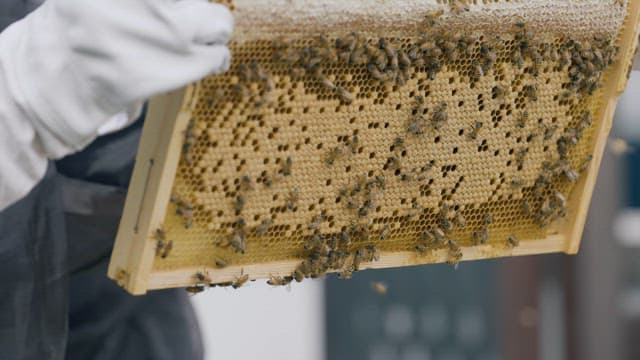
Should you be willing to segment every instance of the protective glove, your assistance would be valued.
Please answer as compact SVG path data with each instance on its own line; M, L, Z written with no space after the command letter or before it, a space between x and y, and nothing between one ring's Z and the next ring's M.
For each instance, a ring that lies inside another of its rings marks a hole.
M94 140L103 124L117 114L128 110L153 95L174 89L210 74L225 71L230 64L230 54L226 45L232 32L234 18L225 7L202 0L49 0L22 20L15 23L0 34L0 210L10 202L24 195L44 174L47 159L57 159L80 150Z

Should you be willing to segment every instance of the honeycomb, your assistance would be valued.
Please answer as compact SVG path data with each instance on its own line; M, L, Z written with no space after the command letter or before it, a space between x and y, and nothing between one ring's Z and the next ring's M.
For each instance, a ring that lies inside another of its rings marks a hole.
M588 174L601 121L607 100L600 86L613 75L609 69L619 56L618 41L628 11L626 1L361 1L339 2L235 0L225 2L234 10L238 29L231 44L233 60L229 73L202 79L184 101L189 118L187 129L180 134L183 144L163 225L149 230L146 241L154 245L151 274L185 274L166 286L188 286L195 292L214 284L238 287L249 279L268 278L273 286L336 272L344 279L378 261L395 267L406 263L384 262L389 254L414 254L416 264L443 261L455 264L464 259L463 249L473 247L508 249L563 233L576 216L580 193L576 189Z

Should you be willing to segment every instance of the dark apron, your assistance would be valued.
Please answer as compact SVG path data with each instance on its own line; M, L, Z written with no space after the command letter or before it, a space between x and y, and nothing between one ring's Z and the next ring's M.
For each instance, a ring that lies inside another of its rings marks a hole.
M0 213L0 359L68 360L109 359L198 360L203 359L203 348L196 317L186 293L182 290L152 292L142 297L131 297L106 276L107 266L124 203L142 126L141 120L127 129L99 138L84 151L50 164L45 178L22 200ZM3 25L10 15L15 20L33 8L32 1L16 1L0 0Z

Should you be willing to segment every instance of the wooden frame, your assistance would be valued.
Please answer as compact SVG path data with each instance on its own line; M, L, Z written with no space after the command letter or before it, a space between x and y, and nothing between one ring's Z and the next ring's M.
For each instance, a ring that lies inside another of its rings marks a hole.
M192 103L197 97L194 86L154 98L150 104L136 165L114 249L108 275L133 294L143 294L148 290L183 286L191 281L195 272L205 272L214 283L231 281L244 272L250 274L252 279L267 278L271 275L290 274L298 264L299 260L244 266L233 266L223 269L188 268L170 272L152 272L156 249L155 230L162 224L169 202L175 172L179 162L184 133L191 115ZM574 255L578 250L600 164L613 118L618 98L626 86L628 72L632 63L640 30L640 2L631 0L622 37L619 42L623 52L611 72L617 76L608 78L603 88L604 98L608 100L597 124L594 157L587 176L580 180L574 192L581 195L570 198L569 208L577 209L577 214L569 224L543 240L525 241L517 248L500 247L485 245L463 248L463 260L469 260L561 252ZM441 250L426 256L419 256L414 252L383 253L379 262L363 264L362 268L384 268L442 262L447 260L447 251Z

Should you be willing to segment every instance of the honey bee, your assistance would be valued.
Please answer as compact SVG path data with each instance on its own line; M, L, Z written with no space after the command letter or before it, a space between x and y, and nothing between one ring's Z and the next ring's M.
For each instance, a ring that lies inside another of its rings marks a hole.
M568 167L563 170L563 173L566 179L571 182L575 182L578 180L579 176L578 172Z
M379 237L380 240L385 240L390 237L391 231L391 230L388 224L386 224L381 231Z
M270 279L266 283L272 286L284 286L288 285L293 281L293 277L289 276L283 277L270 275Z
M434 113L432 117L432 123L434 124L434 128L438 129L439 128L440 128L442 123L448 121L447 107L447 103L443 102L434 109Z
M349 104L353 102L355 98L355 96L351 93L342 87L341 88L340 86L336 88L336 91L341 100L345 103Z
M199 284L208 284L212 283L212 282L211 278L207 275L201 272L197 272L194 276L194 278L197 282Z
M388 288L386 284L382 282L371 282L370 286L372 290L373 291L377 294L381 296L383 296L387 294Z
M342 158L345 154L344 150L342 146L338 146L333 148L326 154L325 161L326 165L331 166L338 160Z
M286 206L288 210L293 211L299 201L300 195L300 191L296 188L290 192L286 200Z
M501 85L497 85L493 87L492 92L492 96L494 99L501 100L505 98L506 92L505 88Z
M461 228L465 228L466 226L466 219L460 212L456 212L454 219L455 223L456 223L457 227Z
M245 200L243 196L242 195L238 195L235 200L234 207L236 213L241 213L244 208L245 204Z
M521 128L525 128L529 117L529 115L528 111L523 111L521 112L520 112L517 123L517 126Z
M176 215L181 216L183 219L185 224L183 225L188 229L192 227L194 214L193 213L193 207L189 204L182 201L181 201L176 209Z
M479 121L476 121L472 128L471 132L469 134L469 138L472 140L476 140L479 134L479 133L483 126L483 123Z
M273 220L269 218L270 219L264 219L256 228L256 234L260 235L261 236L265 235L269 230L273 224Z
M435 242L438 244L446 244L448 240L443 230L439 228L436 227L432 232L434 236Z
M462 259L463 255L461 247L453 240L449 240L448 245L449 249L447 262L449 265L453 265L457 267L459 263Z
M360 144L358 135L354 135L353 137L346 142L346 146L348 147L352 154L356 154L358 151L359 144Z
M466 1L464 0L450 0L450 9L454 14L458 15L464 12L469 11L469 7Z
M190 286L185 288L186 291L191 294L194 295L204 292L206 288L205 287L204 285L193 285L195 286Z
M488 240L488 227L484 226L482 230L480 231L473 232L472 237L473 243L476 245L481 244L485 244Z
M532 215L532 211L528 201L526 200L522 200L521 204L521 208L523 213L528 216Z
M228 244L237 252L243 254L246 252L246 237L242 231L237 229L234 229L228 241Z
M218 258L215 262L216 267L220 269L224 268L228 266L228 263L226 261L219 259Z
M472 79L477 80L479 79L485 75L485 71L483 66L482 66L478 60L473 60L471 64L472 70Z
M523 167L525 159L527 154L527 149L525 148L521 148L516 154L516 162L518 167Z
M235 289L237 289L243 286L249 279L249 275L247 274L241 274L241 276L240 277L236 277L236 280L233 282L232 287Z
M293 277L295 281L299 283L303 281L305 277L305 275L300 269L296 269L295 271L294 269Z
M566 205L566 200L565 196L561 193L560 192L556 192L554 195L554 199L558 206L563 207L563 209Z
M519 246L520 242L518 238L514 235L509 235L507 239L507 242L510 247L515 247Z
M525 181L521 178L514 178L511 180L511 184L512 188L520 188L524 186L525 185Z
M537 101L538 99L537 93L537 89L536 85L531 84L523 87L523 90L525 95L529 100L533 101Z
M316 231L320 229L321 224L325 221L325 217L322 215L316 215L318 216L314 216L311 223L309 224L308 229L312 231Z
M280 171L284 176L290 176L292 173L292 169L293 161L291 157L287 157Z
M579 172L582 173L583 173L588 170L589 167L593 159L593 155L588 155L583 161L580 166L579 168Z
M435 26L438 22L438 19L444 14L444 10L440 9L431 12L426 15L425 16L424 21L424 25L427 27L431 27Z
M398 61L400 68L406 69L410 68L412 64L411 60L407 54L404 50L401 49L397 51L397 55Z
M244 192L250 191L254 189L252 180L251 179L248 175L243 175L240 181L240 190Z
M553 125L553 126L546 127L544 131L544 137L543 135L544 140L549 140L554 136L558 129L558 127L557 125Z
M323 75L324 76L320 76L320 81L323 87L328 90L333 91L336 89L336 86L333 81L332 81L327 77Z

